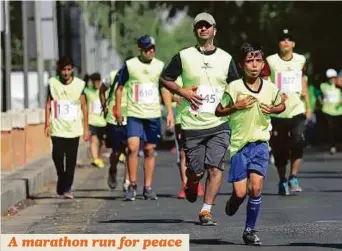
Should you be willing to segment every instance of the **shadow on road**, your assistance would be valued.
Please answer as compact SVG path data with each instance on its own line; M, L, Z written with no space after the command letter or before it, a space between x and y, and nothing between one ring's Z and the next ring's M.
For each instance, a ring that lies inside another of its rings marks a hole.
M197 222L195 221L186 221L179 219L139 219L133 220L123 219L119 219L117 220L99 221L99 223L126 223L137 224L141 223L156 224L175 224L184 223L193 224L197 224Z
M304 242L302 243L298 242L300 243L292 243L285 245L273 245L278 247L283 246L301 247L318 247L327 248L342 249L342 243L335 243L337 244L331 243L308 243Z
M302 171L301 169L300 174L332 174L330 175L338 174L342 174L342 171Z
M262 245L262 247L318 247L327 248L342 249L342 243L335 243L337 244L331 243L310 243L302 242L304 243L298 242L300 243L292 243L281 245ZM239 244L225 241L218 239L190 239L190 244L203 245L237 245L244 246L244 244Z
M239 245L241 244L237 244L230 242L224 241L219 239L190 239L190 244L205 245Z
M107 200L121 200L125 198L121 196L78 196L76 195L74 199L68 201L74 201L78 199L90 199ZM61 201L67 200L68 199L57 198L53 196L40 196L42 197L36 196L38 197L30 197L30 199L35 200L53 199Z
M309 175L311 176L306 176L298 175L298 178L303 179L342 179L342 175L336 176L313 176Z

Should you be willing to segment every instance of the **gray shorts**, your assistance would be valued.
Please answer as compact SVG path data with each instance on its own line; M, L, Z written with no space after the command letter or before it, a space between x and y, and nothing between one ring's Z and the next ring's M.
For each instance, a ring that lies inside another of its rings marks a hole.
M198 174L204 172L207 167L209 166L217 168L223 171L230 141L230 128L228 123L224 123L214 128L199 130L182 130L184 147L184 151L186 155L186 164L189 169L194 172Z

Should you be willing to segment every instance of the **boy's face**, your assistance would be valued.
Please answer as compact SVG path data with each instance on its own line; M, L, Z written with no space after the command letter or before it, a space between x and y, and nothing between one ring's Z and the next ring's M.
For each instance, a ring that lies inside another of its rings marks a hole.
M259 76L264 66L264 61L261 53L257 51L255 52L251 52L247 54L243 62L243 66L245 74L247 77L256 78Z
M72 72L73 70L72 65L68 65L64 66L64 67L60 69L60 74L61 74L63 79L68 80L71 78Z

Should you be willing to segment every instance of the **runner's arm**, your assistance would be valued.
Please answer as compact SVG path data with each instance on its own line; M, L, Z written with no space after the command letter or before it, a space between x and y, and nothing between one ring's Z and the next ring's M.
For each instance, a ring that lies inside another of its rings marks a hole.
M51 103L52 99L50 91L50 87L48 85L47 96L45 110L45 128L46 128L50 127L50 123L51 107Z
M240 78L238 71L235 64L233 60L232 59L229 65L228 71L228 75L226 81L228 84L233 81L239 78Z
M216 109L215 114L218 117L222 117L230 115L236 111L237 111L237 110L234 105L229 105L225 107L223 107L221 103L219 103Z
M284 110L285 112L286 107L285 103L281 102L283 103L281 103L277 105L272 107L271 112L273 114L278 114L283 112Z
M178 52L171 60L169 64L164 70L161 76L160 81L162 85L172 93L175 94L181 95L180 93L182 88L177 85L175 81L176 81L178 77L182 74L182 65L180 55Z
M311 116L311 108L309 95L308 82L305 76L307 69L307 65L305 64L302 70L302 96L304 99L306 111L306 116L308 120Z
M89 127L88 120L88 110L86 97L84 93L83 92L80 98L81 102L81 107L83 115L83 125L85 133L87 130L88 132L88 125Z

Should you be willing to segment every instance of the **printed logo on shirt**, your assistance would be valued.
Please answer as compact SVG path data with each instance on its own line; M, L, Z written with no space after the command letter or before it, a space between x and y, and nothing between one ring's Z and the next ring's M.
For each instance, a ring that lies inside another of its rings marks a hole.
M201 67L205 69L211 68L213 67L208 64L210 63L204 63L206 62L202 63L205 64Z

